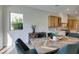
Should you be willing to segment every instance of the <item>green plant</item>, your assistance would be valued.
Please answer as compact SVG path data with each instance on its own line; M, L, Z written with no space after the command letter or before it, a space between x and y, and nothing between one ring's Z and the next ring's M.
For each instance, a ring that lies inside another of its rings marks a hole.
M12 26L14 30L23 29L23 23L21 18L17 19L15 16L15 21L12 21Z

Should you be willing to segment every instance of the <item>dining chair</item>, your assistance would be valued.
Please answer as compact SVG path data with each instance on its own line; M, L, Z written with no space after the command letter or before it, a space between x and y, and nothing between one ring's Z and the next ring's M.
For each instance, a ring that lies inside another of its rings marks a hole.
M27 45L20 39L20 38L16 40L15 43L17 51L19 54L37 54L37 53L36 49L29 49Z
M78 49L77 50L77 54L79 54L79 42L77 42Z
M78 47L77 43L72 43L74 44L66 44L55 53L57 54L77 54L78 48Z

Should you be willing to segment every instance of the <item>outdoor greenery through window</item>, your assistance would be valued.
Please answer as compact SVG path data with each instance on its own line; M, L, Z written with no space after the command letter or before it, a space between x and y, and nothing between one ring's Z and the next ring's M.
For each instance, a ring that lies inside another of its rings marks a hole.
M10 29L13 30L22 30L23 28L23 14L15 13L10 13L10 24L11 22Z

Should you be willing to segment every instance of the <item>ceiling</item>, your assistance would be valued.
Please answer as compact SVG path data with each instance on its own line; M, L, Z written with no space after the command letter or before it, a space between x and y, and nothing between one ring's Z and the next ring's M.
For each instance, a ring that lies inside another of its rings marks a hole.
M79 5L30 5L28 6L34 8L39 9L44 11L53 12L60 13L64 13L69 14L73 16L79 16Z

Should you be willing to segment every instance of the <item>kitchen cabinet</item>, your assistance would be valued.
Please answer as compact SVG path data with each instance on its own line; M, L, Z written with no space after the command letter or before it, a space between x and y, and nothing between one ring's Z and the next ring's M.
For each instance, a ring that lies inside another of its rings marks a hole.
M76 31L76 21L77 23L76 19L68 19L68 30L71 31Z
M48 19L48 27L50 28L57 27L61 26L61 18L56 16L49 16Z

